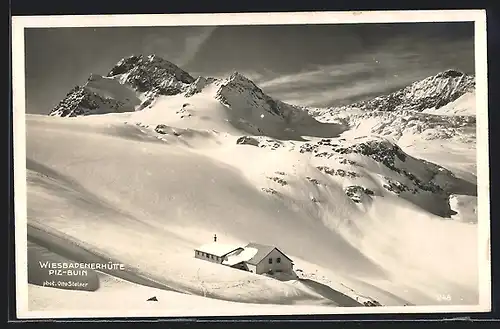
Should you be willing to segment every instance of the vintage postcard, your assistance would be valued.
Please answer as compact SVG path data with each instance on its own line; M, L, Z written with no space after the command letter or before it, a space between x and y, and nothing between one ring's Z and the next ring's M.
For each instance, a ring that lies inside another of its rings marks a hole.
M445 312L490 311L490 259L486 37L486 14L480 10L448 11L339 12L166 15L130 15L13 17L13 58L15 201L17 308L19 318L148 317Z

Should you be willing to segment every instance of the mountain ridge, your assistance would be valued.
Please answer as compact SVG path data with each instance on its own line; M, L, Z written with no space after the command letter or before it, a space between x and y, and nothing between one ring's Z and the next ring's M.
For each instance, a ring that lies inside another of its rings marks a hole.
M341 106L328 107L329 110L337 109L344 110L358 109L364 111L397 111L408 110L421 112L422 110L433 108L438 109L455 100L467 93L475 90L475 76L467 74L461 71L454 69L449 69L436 74L414 82L391 93L381 95L377 97Z
M169 96L183 94L188 98L201 91L208 85L217 83L219 87L216 98L227 106L232 106L230 99L231 90L246 94L253 104L266 103L261 105L266 107L271 115L280 116L287 120L291 120L291 113L296 114L299 109L322 114L336 110L389 111L411 110L420 112L429 108L439 108L455 100L475 88L475 77L455 69L449 69L415 82L395 92L348 105L315 109L286 103L268 95L250 79L236 71L227 77L222 79L210 77L194 77L176 65L158 56L152 54L147 56L143 55L133 55L120 59L103 78L117 80L122 86L128 86L142 96L143 105L139 107L134 107L134 111L140 110L150 104L159 96ZM95 113L96 108L88 103L102 103L99 93L89 94L82 98L80 94L71 96L72 91L81 92L76 86L49 114L53 116L75 116ZM108 109L112 111L132 111L132 108L123 109L123 100L116 100L116 106ZM97 99L92 102L92 96Z

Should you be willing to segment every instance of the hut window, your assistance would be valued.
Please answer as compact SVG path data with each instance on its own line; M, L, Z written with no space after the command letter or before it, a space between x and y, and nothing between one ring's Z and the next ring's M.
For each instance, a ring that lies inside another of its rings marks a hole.
M272 264L272 258L269 258L269 264Z
M281 263L281 257L278 257L277 259L277 263Z

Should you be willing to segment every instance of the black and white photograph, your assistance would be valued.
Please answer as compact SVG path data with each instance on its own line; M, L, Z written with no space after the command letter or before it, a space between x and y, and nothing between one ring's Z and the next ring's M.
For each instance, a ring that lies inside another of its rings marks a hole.
M485 312L490 310L488 127L485 12L480 10L433 11L137 15L13 17L13 92L17 311L20 318L97 317L145 317L447 312Z

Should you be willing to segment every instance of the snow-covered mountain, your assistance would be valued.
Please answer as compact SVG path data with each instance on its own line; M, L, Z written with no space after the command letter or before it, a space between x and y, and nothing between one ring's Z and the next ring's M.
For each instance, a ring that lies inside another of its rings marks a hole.
M275 121L290 123L297 121L314 122L307 112L298 107L274 99L265 93L249 79L239 73L235 72L225 79L220 79L200 77L196 79L175 65L154 55L145 56L129 56L119 61L112 69L107 76L92 75L84 85L75 87L51 112L50 116L76 116L120 112L138 111L152 104L160 96L172 96L182 94L185 98L189 98L212 87L212 97L231 110L240 110L240 116L236 120L242 122L260 120L262 116L272 115ZM113 88L114 92L108 90Z
M475 87L475 78L460 71L450 69L411 84L404 88L398 90L389 94L380 96L375 98L340 107L335 109L342 110L385 111L399 111L403 110L418 111L422 111L428 109L439 109L465 95L474 91Z
M413 83L406 87L386 95L344 106L317 109L312 108L307 110L320 121L331 122L342 120L351 126L357 126L362 122L372 125L371 132L398 138L407 130L411 133L422 133L430 129L440 128L435 137L439 138L454 135L458 128L469 128L475 126L475 81L474 77L455 70L448 70Z
M300 107L275 99L242 74L235 72L225 78L193 77L167 60L152 55L127 57L116 64L106 76L92 75L84 85L73 89L48 116L27 115L28 210L30 226L93 253L126 263L142 276L183 292L235 302L282 304L316 304L325 302L343 306L339 293L366 305L366 300L384 305L474 304L478 302L476 226L475 127L474 78L457 71L449 70L416 82L392 94L343 107L318 109ZM192 258L192 250L216 233L222 239L242 243L253 241L275 245L293 258L302 278L320 283L325 288L313 290L301 280L283 281L225 268ZM33 299L44 298L44 288L32 288ZM444 294L452 299L435 299Z
M171 87L175 89L183 89L186 84L192 83L195 79L187 73L174 64L157 56L153 55L146 56L140 55L138 56L130 56L119 61L111 70L107 75L109 77L118 78L121 83L127 83L133 86L137 91L142 92L150 91L156 89L162 94L168 95L171 93L168 88Z
M475 78L462 72L454 70L448 70L413 83L408 86L390 94L344 106L325 108L309 108L305 109L319 122L343 124L349 127L344 136L376 135L385 137L397 143L414 154L431 161L439 163L453 169L475 181L475 176L468 175L468 173L476 174L475 163L476 127ZM435 145L440 145L441 151L447 154L448 158L442 156L427 144L428 141L434 141ZM466 163L461 162L467 158Z
M184 91L195 80L189 74L170 62L154 55L145 56L144 55L125 57L115 65L106 76L92 74L84 85L74 87L66 96L51 112L50 116L74 116L120 112L126 112L139 110L151 103L158 95L175 95Z
M201 77L195 78L172 63L153 55L146 56L140 55L125 58L119 61L105 77L92 75L84 86L76 86L49 114L55 116L73 116L119 112L139 111L153 103L160 96L184 95L187 99L210 88L214 98L230 109L244 111L236 118L231 118L234 122L245 123L261 134L261 129L255 121L262 122L261 117L269 115L287 124L300 122L304 125L315 123L313 117L322 122L337 122L352 128L362 124L372 124L371 133L400 138L407 129L410 134L427 132L428 138L444 138L457 135L457 130L464 130L475 126L474 110L475 90L475 78L457 70L448 70L416 82L404 88L387 95L341 107L318 109L295 106L270 97L249 79L237 72L224 79Z

